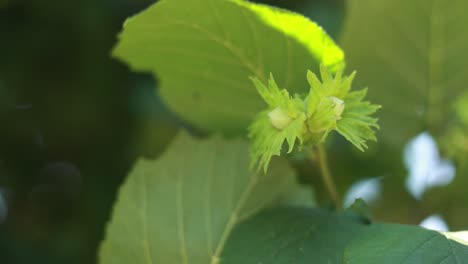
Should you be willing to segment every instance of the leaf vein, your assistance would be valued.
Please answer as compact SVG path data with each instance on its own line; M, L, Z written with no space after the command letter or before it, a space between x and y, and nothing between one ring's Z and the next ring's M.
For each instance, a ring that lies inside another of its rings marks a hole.
M217 155L216 152L216 147L215 145L214 151L210 154L212 159L210 163L210 169L207 170L207 180L205 194L206 192L205 201L205 223L208 241L208 246L209 256L213 256L213 235L211 218L212 208L211 202L212 184L212 180L214 172L215 159Z
M143 208L142 212L142 216L143 224L142 222L143 234L143 238L144 253L146 261L148 264L152 264L153 262L150 244L151 244L149 234L148 235L147 214L148 207L147 200L147 185L148 187L147 179L147 175L148 174L144 173L141 178L143 179L143 184L141 184L142 188L142 197L143 195L142 204Z
M252 192L258 181L259 174L255 174L250 176L249 182L247 187L242 194L239 199L235 208L231 213L227 223L224 229L219 243L212 258L211 264L217 264L218 261L223 249L226 242L232 230L239 220L238 216L240 212L243 208L245 204L248 200Z
M176 198L177 206L178 224L179 228L176 230L178 230L179 240L181 245L180 250L180 252L183 263L187 264L188 262L187 249L185 237L184 219L183 202L183 183L184 179L182 174L178 173L177 181L176 186L176 194L177 194Z
M257 58L257 63L260 69L260 71L261 75L257 77L266 83L267 79L265 76L264 56L262 47L261 46L260 41L259 34L255 25L252 21L249 15L247 14L245 9L241 8L241 12L249 26L249 28L252 33L254 40L256 48Z
M230 42L219 38L215 35L209 31L202 27L196 24L190 24L182 21L171 19L166 18L167 22L172 23L176 25L184 26L192 29L197 31L202 34L204 34L207 38L212 40L213 42L217 43L225 48L239 59L246 69L247 69L259 77L260 70L252 64L250 62L243 54L239 49Z

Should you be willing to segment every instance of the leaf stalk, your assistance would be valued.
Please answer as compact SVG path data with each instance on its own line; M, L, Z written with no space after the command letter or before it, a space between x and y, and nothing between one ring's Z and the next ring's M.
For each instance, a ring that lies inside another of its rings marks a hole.
M339 196L332 176L329 169L326 152L324 147L323 144L319 144L314 148L316 155L316 157L320 171L325 187L337 210L341 210L342 208L341 201Z

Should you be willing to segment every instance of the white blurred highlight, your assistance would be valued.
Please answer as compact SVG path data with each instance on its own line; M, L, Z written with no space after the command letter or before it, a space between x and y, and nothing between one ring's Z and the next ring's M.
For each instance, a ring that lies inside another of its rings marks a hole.
M455 165L450 160L442 160L440 157L436 142L429 133L425 132L412 139L407 145L404 150L404 163L409 172L406 181L406 187L409 193L416 199L420 200L425 191L436 186L445 186L452 182L456 173Z
M344 207L348 207L352 205L356 199L360 198L364 200L367 204L371 204L376 201L380 197L382 188L381 183L381 178L369 178L367 179L360 180L351 185L351 186L346 193L344 199Z
M419 225L424 228L436 231L443 232L447 232L450 230L449 229L444 219L439 215L432 215L422 221Z

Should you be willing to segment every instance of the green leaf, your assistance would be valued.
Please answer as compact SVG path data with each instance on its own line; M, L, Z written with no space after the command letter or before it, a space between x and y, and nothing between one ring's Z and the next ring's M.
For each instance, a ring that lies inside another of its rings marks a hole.
M419 227L390 224L374 224L366 225L355 216L350 214L339 214L323 210L313 209L284 208L266 211L237 226L230 237L221 258L221 263L226 264L232 263L255 264L259 263L284 264L288 263L367 264L393 264L437 263L451 264L462 264L468 257L468 247L452 240L437 232L424 229Z
M345 246L358 234L363 227L361 223L356 220L349 219L324 210L318 210L292 209L286 208L266 211L237 226L234 230L227 243L221 258L221 264L248 264L269 263L273 264L306 263L343 263L343 254Z
M265 107L248 77L255 77L266 83L269 72L273 73L281 87L289 90L291 94L307 91L307 84L303 76L307 69L318 69L318 65L323 62L329 69L343 62L343 53L320 27L301 15L284 10L263 5L237 0L162 0L127 21L113 54L130 65L133 70L152 73L160 79L160 94L172 109L197 127L211 131L219 131L230 135L243 134L255 115Z
M367 221L372 222L373 217L369 207L368 206L364 200L360 198L357 198L346 210L351 212L356 215L360 216L363 220Z
M457 242L446 238L443 234L417 227L393 224L373 224L362 232L346 249L345 254L346 263L353 264L372 264L376 263L383 264L390 264L399 263L404 264L423 263L425 264L438 263L451 264L449 263L460 264L465 263L468 258L468 247Z
M271 205L296 188L294 173L289 166L280 160L273 162L269 175L249 173L248 145L242 140L226 141L218 137L205 140L196 140L183 133L176 137L169 149L157 160L143 160L138 161L121 189L113 212L112 219L107 228L106 238L101 247L99 258L101 264L156 263L218 263L217 260L232 229L238 222L246 219L260 210Z
M412 137L424 130L429 130L432 135L439 136L444 132L446 123L450 118L451 105L461 92L465 91L468 78L465 65L468 57L464 52L468 43L468 32L466 28L468 18L465 14L468 7L468 2L463 0L444 1L438 0L420 1L395 0L389 1L360 0L358 1L348 1L349 10L342 40L343 47L346 52L348 67L359 71L359 83L370 87L370 100L384 106L381 112L382 135L385 142L392 146L400 147Z

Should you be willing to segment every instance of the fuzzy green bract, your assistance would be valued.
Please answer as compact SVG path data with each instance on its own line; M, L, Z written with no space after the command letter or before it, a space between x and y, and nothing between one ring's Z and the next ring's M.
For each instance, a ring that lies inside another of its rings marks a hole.
M271 73L267 87L256 78L251 78L261 96L269 106L268 110L263 111L259 114L250 128L249 136L254 139L252 143L251 153L253 157L252 162L253 167L258 159L260 166L263 166L265 173L272 155L280 155L281 150L284 140L288 142L289 148L288 152L292 151L296 140L302 143L302 137L306 116L303 101L299 98L291 98L287 90L283 89L279 89ZM279 122L283 123L284 127L279 127Z
M267 86L256 78L251 78L258 92L268 105L267 109L258 115L249 129L249 135L253 142L251 150L252 166L257 165L266 172L272 156L279 156L284 142L288 142L288 154L292 151L297 141L301 147L304 143L312 145L323 143L330 131L335 130L343 136L361 151L367 148L366 141L371 140L376 141L374 130L378 128L377 119L371 116L381 107L363 100L368 89L350 92L355 73L348 76L343 76L344 67L340 66L334 77L325 65L321 65L320 70L321 81L311 70L307 71L307 80L310 86L309 94L303 98L299 95L291 96L286 89L280 89L271 74Z

